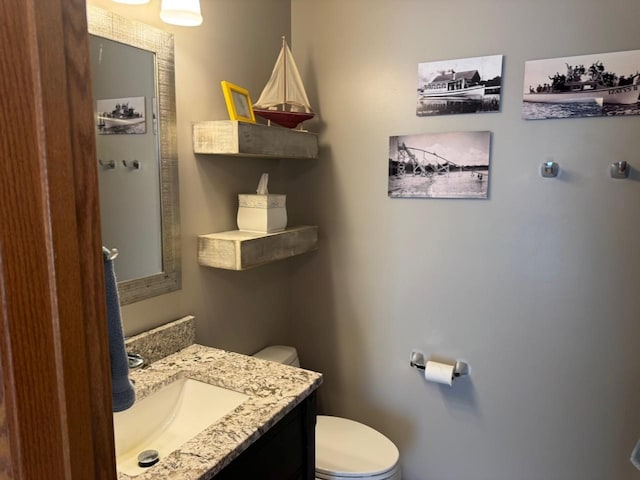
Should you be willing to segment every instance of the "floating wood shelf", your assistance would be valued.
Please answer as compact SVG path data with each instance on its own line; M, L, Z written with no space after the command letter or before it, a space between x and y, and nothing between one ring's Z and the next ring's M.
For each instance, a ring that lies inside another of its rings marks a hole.
M282 232L267 234L235 230L198 236L198 261L200 265L231 270L244 270L281 260L318 249L318 226L299 226L288 228Z
M318 155L318 138L316 134L308 132L278 127L227 120L215 121L194 122L193 127L193 149L195 154L212 154L217 155L274 158L316 159Z

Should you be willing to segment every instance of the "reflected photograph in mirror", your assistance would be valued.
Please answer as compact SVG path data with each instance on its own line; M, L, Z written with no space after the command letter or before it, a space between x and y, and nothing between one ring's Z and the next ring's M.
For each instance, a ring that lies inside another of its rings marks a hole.
M106 135L113 134L146 134L145 97L130 97L128 98L107 99L97 100L96 102L98 134Z

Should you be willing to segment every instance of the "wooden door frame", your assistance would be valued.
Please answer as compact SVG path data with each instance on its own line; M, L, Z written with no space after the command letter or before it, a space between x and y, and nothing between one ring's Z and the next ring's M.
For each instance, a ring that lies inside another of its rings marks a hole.
M100 227L98 188L85 0L3 0L0 4L0 230L0 479L116 479L115 471L108 349Z

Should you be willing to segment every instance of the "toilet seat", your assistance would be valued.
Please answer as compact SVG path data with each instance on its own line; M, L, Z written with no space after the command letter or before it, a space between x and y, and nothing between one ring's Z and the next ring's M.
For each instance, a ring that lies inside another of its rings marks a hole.
M324 480L354 480L358 479L377 480L390 480L399 478L398 466L399 452L396 446L386 437L372 428L352 420L338 417L319 415L317 419L316 432L316 478Z
M348 477L333 475L328 475L315 472L315 479L318 480L401 480L400 470L399 466L395 466L392 470L379 475L366 475L363 477Z

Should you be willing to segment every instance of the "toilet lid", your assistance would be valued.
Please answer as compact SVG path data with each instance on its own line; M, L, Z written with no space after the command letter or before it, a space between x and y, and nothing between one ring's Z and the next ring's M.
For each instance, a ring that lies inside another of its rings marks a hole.
M396 446L386 437L372 428L357 422L339 417L325 416L318 416L316 428L316 471L323 474L345 477L359 477L382 474L394 468L399 460L399 452Z

